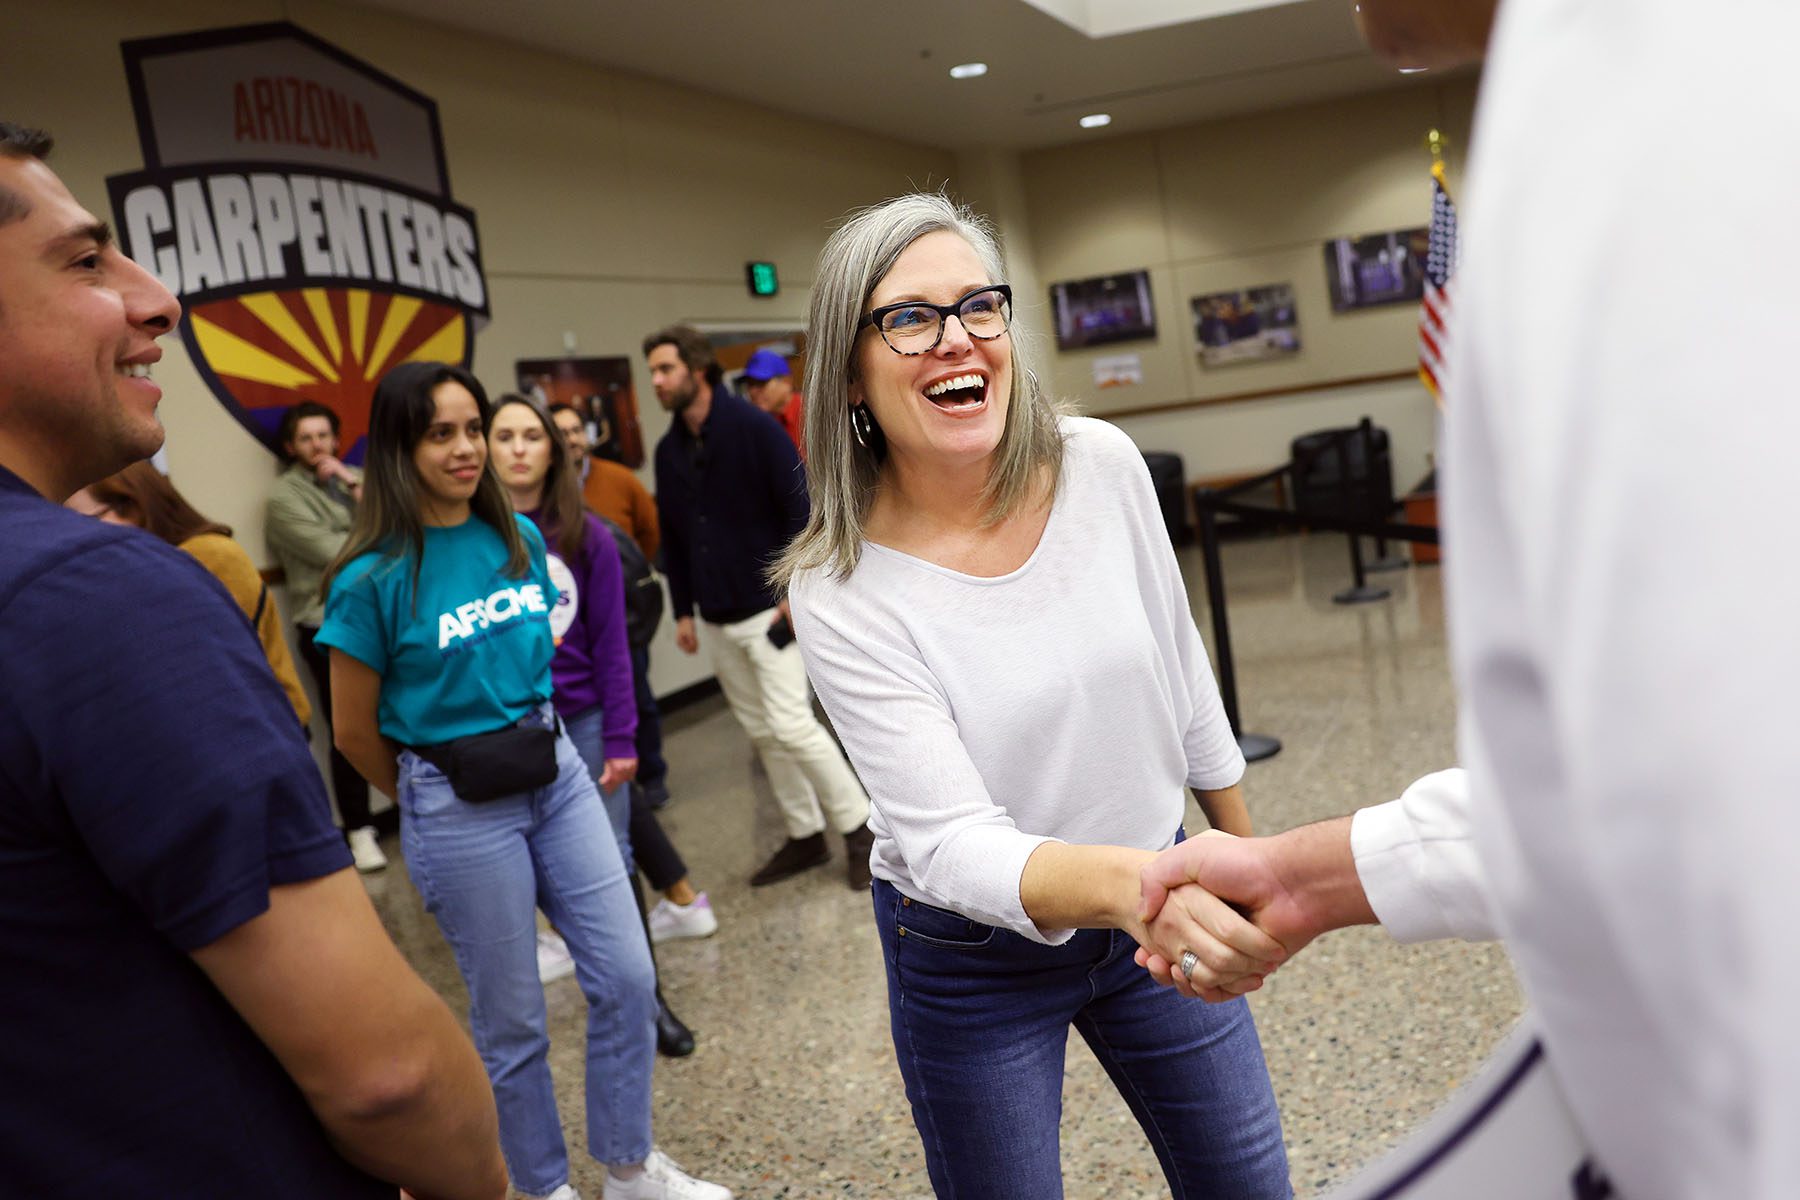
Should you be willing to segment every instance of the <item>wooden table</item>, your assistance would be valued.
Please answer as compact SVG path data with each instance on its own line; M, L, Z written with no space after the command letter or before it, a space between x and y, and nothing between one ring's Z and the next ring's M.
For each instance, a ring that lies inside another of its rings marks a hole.
M1408 494L1402 501L1406 523L1437 528L1438 524L1436 490L1419 490ZM1440 549L1438 545L1419 542L1409 542L1413 563L1417 564L1440 563Z

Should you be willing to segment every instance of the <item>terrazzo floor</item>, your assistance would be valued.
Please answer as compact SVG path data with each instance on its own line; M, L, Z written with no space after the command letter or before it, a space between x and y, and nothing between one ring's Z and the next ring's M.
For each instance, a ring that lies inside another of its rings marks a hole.
M693 1172L729 1186L744 1200L826 1197L911 1200L932 1195L888 1036L883 970L868 897L844 886L842 842L833 837L831 865L754 892L746 880L784 835L771 795L741 731L716 696L672 715L666 725L674 801L661 816L722 924L715 938L658 947L663 986L673 1008L697 1031L698 1051L686 1060L657 1060L654 1127L659 1146ZM1244 727L1282 739L1282 752L1250 767L1244 787L1259 832L1272 832L1392 797L1417 776L1453 763L1453 693L1448 679L1439 572L1429 565L1371 576L1394 594L1380 603L1340 608L1329 597L1348 583L1344 538L1320 533L1227 542L1224 560ZM1357 928L1317 941L1251 998L1283 1116L1296 1196L1321 1196L1399 1139L1471 1075L1518 1017L1523 1002L1501 949L1455 943L1401 948L1378 930ZM1133 1118L1078 1036L1071 1034L1064 1096L1063 1161L1069 1200L1167 1196L1156 1160ZM408 881L393 838L385 839L392 867L365 880L390 931L418 970L465 1015L467 998L448 950ZM583 1002L572 978L548 985L552 1056L577 1186L588 1200L600 1200L604 1171L583 1153ZM1212 643L1198 552L1180 552L1199 625ZM1205 827L1190 800L1189 830Z

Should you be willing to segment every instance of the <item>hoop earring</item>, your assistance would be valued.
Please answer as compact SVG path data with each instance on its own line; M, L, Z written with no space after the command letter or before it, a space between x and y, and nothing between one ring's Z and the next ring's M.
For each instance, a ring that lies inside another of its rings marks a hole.
M885 437L865 403L851 408L849 418L852 433L858 445L878 459L882 456L885 449Z

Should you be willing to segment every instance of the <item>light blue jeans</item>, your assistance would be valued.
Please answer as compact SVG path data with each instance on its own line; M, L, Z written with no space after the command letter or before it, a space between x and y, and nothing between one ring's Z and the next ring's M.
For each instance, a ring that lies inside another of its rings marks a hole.
M586 764L591 778L597 781L604 770L604 706L595 705L575 715L563 717L565 731ZM628 782L599 792L628 873L636 869L629 834L631 807L630 789L632 785Z
M451 947L468 990L473 1037L493 1087L499 1113L500 1141L515 1187L530 1194L548 1194L569 1180L568 1160L548 1061L545 995L537 973L535 908L542 908L568 944L588 1007L586 1082L588 1148L594 1158L609 1165L641 1163L651 1150L651 1093L656 1007L652 964L623 861L587 766L566 733L557 739L558 778L541 789L476 805L458 799L442 772L410 751L400 753L398 781L402 847L409 873ZM526 720L550 722L548 705Z

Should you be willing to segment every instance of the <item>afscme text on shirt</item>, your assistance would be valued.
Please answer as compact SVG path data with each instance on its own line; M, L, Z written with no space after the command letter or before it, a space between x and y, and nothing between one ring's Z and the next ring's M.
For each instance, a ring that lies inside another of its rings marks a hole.
M550 611L542 587L536 583L521 586L501 588L484 598L473 600L441 613L439 619L439 650L445 650L481 631L512 621L522 615L545 615Z

